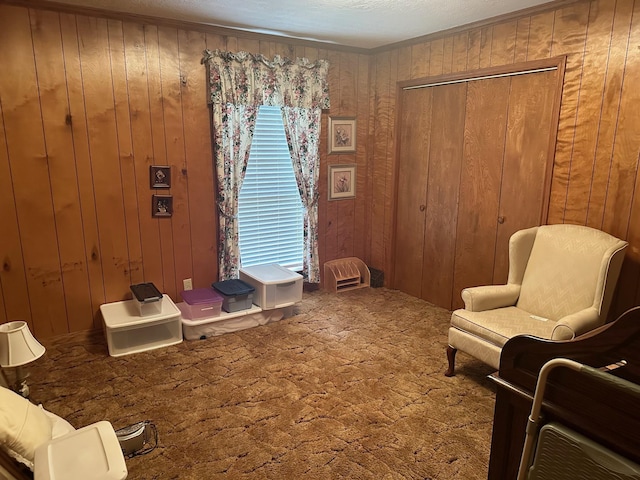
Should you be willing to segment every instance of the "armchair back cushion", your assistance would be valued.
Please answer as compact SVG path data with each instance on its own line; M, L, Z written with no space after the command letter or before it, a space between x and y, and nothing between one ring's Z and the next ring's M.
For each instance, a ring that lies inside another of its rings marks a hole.
M538 227L522 282L520 295L516 307L534 315L556 321L566 316L592 306L600 313L607 271L614 252L624 247L626 243L604 232L575 225L552 225Z

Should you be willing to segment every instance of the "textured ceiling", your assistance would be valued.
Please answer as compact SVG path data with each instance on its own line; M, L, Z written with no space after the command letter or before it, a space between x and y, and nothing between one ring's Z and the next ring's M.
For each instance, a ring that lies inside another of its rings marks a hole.
M504 14L545 3L550 0L57 0L57 3L86 6L110 10L241 29L261 33L366 48L374 48Z

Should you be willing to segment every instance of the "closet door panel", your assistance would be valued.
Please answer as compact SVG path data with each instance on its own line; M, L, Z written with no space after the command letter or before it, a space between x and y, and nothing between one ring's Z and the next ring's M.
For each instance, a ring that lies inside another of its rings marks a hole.
M453 270L455 255L455 246L456 226L458 215L459 182L463 150L467 84L463 82L444 86L432 87L433 97L429 176L427 182L426 218L423 263L422 298L436 305L451 305L452 295Z
M453 287L453 308L464 306L459 294L464 287L492 284L496 249L496 229L502 177L502 170L508 106L510 78L498 78L497 79L470 81L468 85L466 107L464 149L460 182L460 195L456 239L455 237L456 250Z
M545 182L550 173L547 160L552 129L553 109L557 71L548 71L512 77L509 99L509 108L505 146L505 153L496 243L496 252L507 252L510 236L516 231L545 223L544 205L546 194ZM496 255L492 284L505 284L508 276L508 255Z
M431 126L431 111L432 89L417 89L404 92L400 121L400 158L397 195L396 242L395 287L413 296L420 297L422 277L422 254L424 246L426 189L429 166L429 149Z

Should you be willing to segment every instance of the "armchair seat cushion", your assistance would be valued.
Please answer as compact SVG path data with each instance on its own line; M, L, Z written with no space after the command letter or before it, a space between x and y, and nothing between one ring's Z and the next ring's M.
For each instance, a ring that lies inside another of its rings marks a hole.
M452 316L451 323L452 328L457 328L494 345L501 347L512 337L525 334L547 339L551 339L557 322L549 319L538 317L515 306L512 306L479 312L474 312L463 309L454 311ZM569 329L565 329L566 338L560 338L556 330L555 340L567 340L573 338Z

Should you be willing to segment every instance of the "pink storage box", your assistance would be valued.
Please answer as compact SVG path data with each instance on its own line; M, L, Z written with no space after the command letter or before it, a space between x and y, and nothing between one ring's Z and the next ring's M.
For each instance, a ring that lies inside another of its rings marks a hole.
M224 297L211 288L200 288L198 289L188 290L181 293L182 298L184 301L179 307L182 313L183 318L190 319L195 319L212 317L216 317L220 315Z

